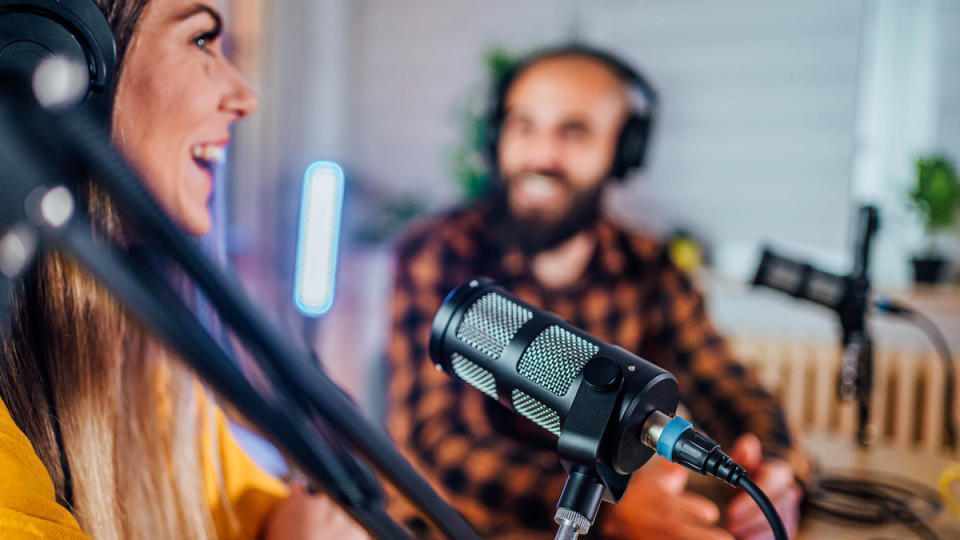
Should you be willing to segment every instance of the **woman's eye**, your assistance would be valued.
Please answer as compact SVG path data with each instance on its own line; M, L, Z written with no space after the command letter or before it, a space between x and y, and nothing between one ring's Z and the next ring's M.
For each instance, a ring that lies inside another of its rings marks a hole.
M201 35L194 39L194 43L198 48L206 50L212 45L218 37L218 32L208 32Z

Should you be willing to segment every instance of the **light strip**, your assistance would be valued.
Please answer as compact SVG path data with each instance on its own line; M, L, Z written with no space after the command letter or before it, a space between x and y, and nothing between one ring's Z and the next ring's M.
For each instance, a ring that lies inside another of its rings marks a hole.
M294 301L298 310L305 315L317 317L329 310L333 301L344 187L344 177L342 169L335 163L327 161L319 161L310 165L305 171L298 238L294 290Z

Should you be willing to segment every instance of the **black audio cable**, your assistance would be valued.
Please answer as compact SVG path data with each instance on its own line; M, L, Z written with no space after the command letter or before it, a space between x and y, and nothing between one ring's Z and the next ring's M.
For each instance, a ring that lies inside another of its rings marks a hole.
M944 376L944 407L943 416L946 445L951 449L956 449L958 444L957 433L958 426L955 403L956 381L955 369L950 350L947 342L943 334L933 321L918 311L894 299L883 297L875 300L874 305L878 310L886 314L902 318L916 325L931 341L936 349L943 368Z
M841 520L875 526L898 524L904 525L918 537L927 540L938 540L939 536L927 523L944 509L937 491L919 482L897 475L862 471L834 472L820 479L808 492L808 504L810 509Z
M787 531L774 505L766 495L749 477L747 471L721 450L719 443L694 430L690 422L680 417L671 417L659 411L653 411L643 425L642 438L644 444L653 449L660 455L673 463L677 463L699 474L713 476L735 487L741 488L754 500L769 523L776 540L790 540Z

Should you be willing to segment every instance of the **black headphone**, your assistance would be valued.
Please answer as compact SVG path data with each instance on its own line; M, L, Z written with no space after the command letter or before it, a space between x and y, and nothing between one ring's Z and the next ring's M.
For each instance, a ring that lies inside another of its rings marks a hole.
M657 112L658 99L656 91L639 72L611 53L580 44L570 44L540 50L526 57L511 67L494 85L486 120L486 153L492 170L498 170L497 152L502 125L506 115L505 102L507 93L518 76L535 64L546 59L564 56L584 56L599 61L613 70L630 88L635 102L638 97L644 101L645 110L639 110L635 103L618 136L617 146L609 175L622 183L632 171L643 167L650 134Z
M86 67L89 77L84 105L103 117L108 117L112 99L117 53L117 49L113 34L105 15L92 0L0 0L0 71L12 71L22 76L31 77L39 64L44 60L56 55Z

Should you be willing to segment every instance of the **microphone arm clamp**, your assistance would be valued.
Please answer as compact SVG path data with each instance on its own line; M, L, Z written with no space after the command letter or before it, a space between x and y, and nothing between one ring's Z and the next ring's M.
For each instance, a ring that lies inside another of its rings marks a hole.
M618 403L619 391L623 383L623 376L617 363L600 355L590 360L583 369L583 382L580 386L569 414L566 419L558 441L558 452L561 462L569 474L558 503L555 520L559 526L556 540L572 540L587 533L595 520L600 505L603 500L615 503L620 501L626 490L631 474L621 474L603 464L602 453L610 451L604 444L606 432ZM605 418L604 422L598 422L597 418Z

